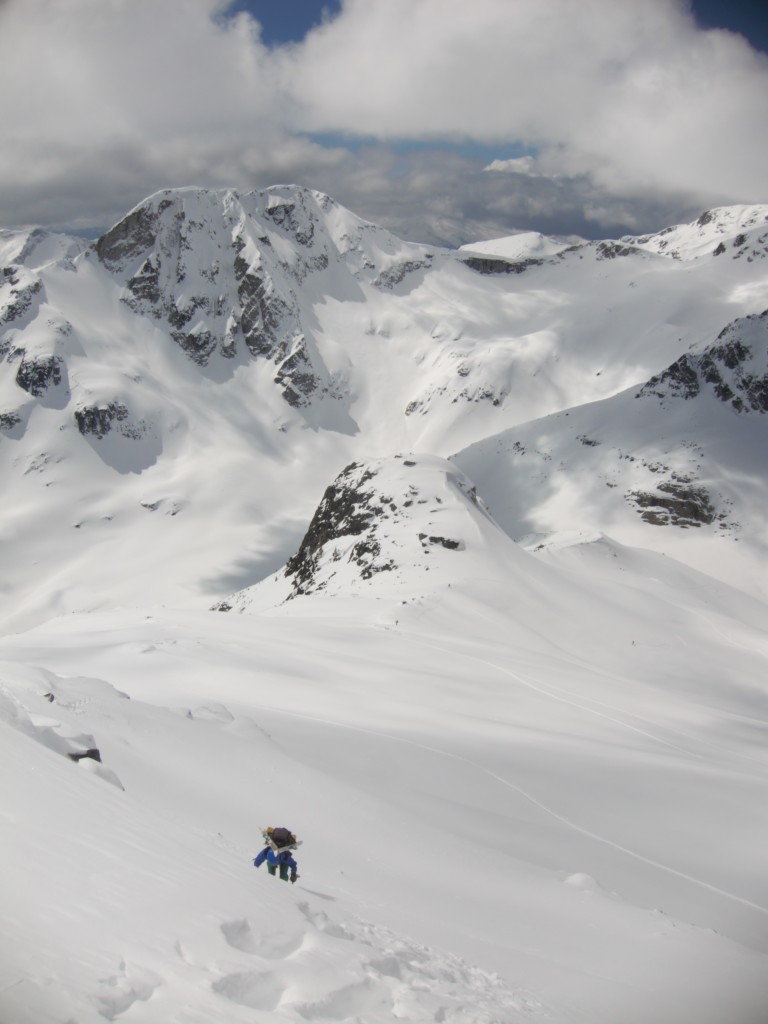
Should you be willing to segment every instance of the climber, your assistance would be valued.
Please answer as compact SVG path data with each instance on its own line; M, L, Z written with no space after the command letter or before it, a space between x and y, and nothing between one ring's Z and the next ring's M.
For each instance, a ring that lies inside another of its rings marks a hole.
M279 871L280 879L295 883L298 877L297 864L290 851L297 849L298 841L296 835L285 828L274 828L270 827L262 832L266 845L254 860L254 867L259 868L266 860L269 873L275 876Z

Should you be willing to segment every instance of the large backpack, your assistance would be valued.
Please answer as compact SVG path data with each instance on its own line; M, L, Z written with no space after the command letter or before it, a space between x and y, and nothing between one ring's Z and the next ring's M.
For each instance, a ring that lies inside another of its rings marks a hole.
M295 835L286 828L282 827L276 828L268 828L264 834L269 845L275 850L279 850L295 848L297 840Z

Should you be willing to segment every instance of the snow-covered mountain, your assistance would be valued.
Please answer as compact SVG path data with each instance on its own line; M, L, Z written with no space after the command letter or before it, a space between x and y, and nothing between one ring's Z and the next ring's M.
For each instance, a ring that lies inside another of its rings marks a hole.
M244 1020L448 1021L458 1024L552 1020L568 1024L765 1024L768 896L764 879L768 626L768 206L719 209L657 235L568 244L531 233L451 251L403 242L314 191L279 185L259 193L174 189L150 197L93 244L37 231L0 233L0 462L4 479L0 660L0 747L10 788L0 812L6 855L0 1018L14 1024ZM303 837L296 888L256 875L250 862L264 824L288 824Z
M659 422L654 402L633 398L675 365L696 358L745 317L760 315L766 306L766 207L712 211L687 228L675 228L674 255L648 239L582 244L549 256L519 260L412 245L362 221L321 194L289 186L247 194L186 189L155 194L83 252L33 267L7 251L0 305L0 458L11 499L4 529L14 553L5 569L14 600L5 613L17 626L62 611L146 601L148 573L167 555L169 569L153 572L152 599L195 607L266 576L292 555L323 489L350 460L420 450L447 456L557 413L569 427L595 403L615 398L616 418L593 439L586 426L575 433L611 447L627 461L659 463L689 475L702 425L690 423L670 454L664 441L638 450L624 428L626 404L652 431ZM743 557L691 555L678 530L652 524L616 536L671 552L738 585L765 542L763 503L718 478L702 486L715 497L715 519L697 532L721 535L721 523L756 518L764 525L738 535ZM544 495L517 493L526 509L512 535L565 528L610 531L650 483L633 479L587 510L575 500L562 516L534 517ZM759 437L765 421L749 402L741 409L730 407L725 435ZM757 339L748 371L753 395L765 378L765 343ZM584 479L583 458L558 469L557 482ZM509 527L510 511L487 496L495 514ZM759 463L762 444L750 445Z

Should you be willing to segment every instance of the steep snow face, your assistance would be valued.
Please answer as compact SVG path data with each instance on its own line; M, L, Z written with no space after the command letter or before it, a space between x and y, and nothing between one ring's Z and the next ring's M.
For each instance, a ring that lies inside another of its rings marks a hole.
M133 211L95 244L96 255L128 290L124 300L134 312L160 321L172 339L198 364L205 367L214 355L234 360L244 349L253 357L264 357L276 365L275 381L289 405L302 406L323 395L343 398L337 384L330 378L313 338L304 329L303 305L296 292L312 297L338 290L339 270L377 283L397 272L398 260L405 249L418 262L422 249L399 242L386 232L365 224L321 194L290 187L275 187L260 193L211 192L198 190L159 193Z

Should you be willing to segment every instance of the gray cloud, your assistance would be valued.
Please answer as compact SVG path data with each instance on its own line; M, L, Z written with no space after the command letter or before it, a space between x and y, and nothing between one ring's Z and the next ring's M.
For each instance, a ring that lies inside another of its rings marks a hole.
M591 235L654 228L716 203L768 200L763 170L768 164L768 60L731 33L698 31L684 3L666 0L473 0L346 0L339 16L311 33L303 44L271 51L261 43L257 23L247 16L226 17L226 4L217 0L8 0L0 5L0 131L0 224L38 223L84 228L106 226L150 192L174 185L257 187L292 180L326 191L356 211L409 237L457 243L518 228ZM526 143L534 156L494 162L443 146L399 154L391 142L405 139L495 144ZM369 146L320 145L312 136L332 132L378 140Z

